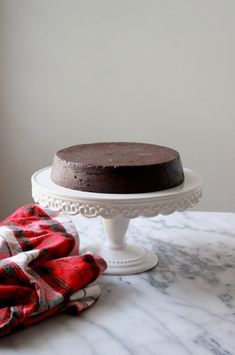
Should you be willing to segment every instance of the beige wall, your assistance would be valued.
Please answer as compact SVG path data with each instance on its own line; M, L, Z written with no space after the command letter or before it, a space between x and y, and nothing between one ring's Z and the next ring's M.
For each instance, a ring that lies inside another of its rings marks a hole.
M235 173L234 104L233 100L234 74L233 68L234 52L233 26L235 7L235 2L227 0L141 0L82 0L0 0L0 189L0 211L1 217L23 204L31 201L30 175L36 170L51 164L54 152L61 147L78 143L98 141L141 141L171 146L180 151L185 166L199 171L204 178L204 198L198 209L205 210L235 211Z

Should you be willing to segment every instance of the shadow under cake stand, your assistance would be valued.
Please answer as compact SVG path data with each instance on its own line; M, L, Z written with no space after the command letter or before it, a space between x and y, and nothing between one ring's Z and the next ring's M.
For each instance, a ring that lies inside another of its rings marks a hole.
M107 236L106 243L91 245L86 249L100 255L106 260L108 267L105 273L110 274L118 275L140 273L148 270L154 267L158 262L158 258L154 252L138 245L127 244L124 239L129 223L130 219L140 216L147 217L152 217L161 214L167 215L177 211L183 211L194 206L200 199L202 195L202 184L201 177L196 173L188 169L184 168L185 182L177 187L157 192L133 194L118 194L98 193L78 191L62 187L55 184L50 178L51 170L51 166L35 172L32 177L32 196L36 202L55 211L62 211L69 215L73 215L80 214L87 217L92 217L101 216Z

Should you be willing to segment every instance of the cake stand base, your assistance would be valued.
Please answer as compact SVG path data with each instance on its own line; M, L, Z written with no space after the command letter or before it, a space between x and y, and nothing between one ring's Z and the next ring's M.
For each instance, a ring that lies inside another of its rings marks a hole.
M84 249L83 248L82 253L91 251L92 253L97 254L103 257L107 263L108 267L104 273L114 275L127 275L144 272L152 268L158 264L158 259L154 252L139 246L126 244L123 249L119 250L113 250L104 246L98 244L94 244Z
M91 245L87 248L83 249L81 253L90 251L95 254L99 255L103 257L107 263L108 267L105 273L108 274L118 275L140 273L148 270L152 268L157 265L158 259L154 252L143 247L135 245L131 245L123 241L128 227L130 219L119 215L111 219L102 218L102 220L107 237L105 244L96 244Z

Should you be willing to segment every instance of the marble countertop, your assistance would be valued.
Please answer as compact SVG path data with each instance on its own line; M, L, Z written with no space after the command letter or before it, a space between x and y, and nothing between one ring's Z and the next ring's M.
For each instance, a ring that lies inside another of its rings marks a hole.
M235 355L235 214L223 213L186 212L169 215L145 219L141 218L132 220L126 236L129 241L141 244L153 249L159 256L159 265L150 271L138 275L120 276L103 275L96 283L100 285L102 292L100 299L93 307L78 317L65 314L61 314L31 327L0 339L0 353L4 355L12 354L75 355L151 355ZM103 227L99 218L89 219L79 216L75 216L83 246L103 238Z

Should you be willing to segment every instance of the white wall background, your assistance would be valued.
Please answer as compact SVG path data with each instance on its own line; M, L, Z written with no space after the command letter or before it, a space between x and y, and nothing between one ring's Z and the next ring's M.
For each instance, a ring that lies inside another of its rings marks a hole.
M184 165L201 173L204 180L204 198L198 208L204 210L235 211L235 155L234 86L234 26L235 2L231 0L88 0L0 0L0 200L1 217L23 204L31 201L30 175L36 170L51 164L54 152L63 146L94 141L139 141L171 146L180 151Z

